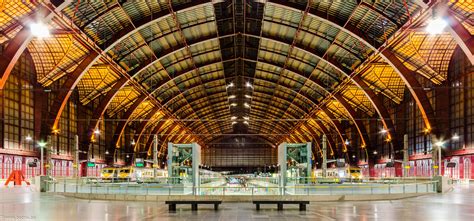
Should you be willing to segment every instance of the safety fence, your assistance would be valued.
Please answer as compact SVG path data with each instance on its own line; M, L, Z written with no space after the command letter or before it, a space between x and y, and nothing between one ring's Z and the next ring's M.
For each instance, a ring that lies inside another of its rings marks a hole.
M56 180L46 181L46 191L50 192L67 193L113 194L153 195L210 195L217 196L240 195L344 195L361 195L384 194L430 193L437 192L437 181L424 181L397 183L378 183L372 182L366 183L362 182L358 183L328 184L289 184L283 187L270 182L266 187L260 180L257 184L249 181L246 186L223 183L212 185L204 185L194 186L189 183L177 183L173 184L165 183L147 183L125 182L114 183L106 182L90 182L90 180L80 179L62 179Z

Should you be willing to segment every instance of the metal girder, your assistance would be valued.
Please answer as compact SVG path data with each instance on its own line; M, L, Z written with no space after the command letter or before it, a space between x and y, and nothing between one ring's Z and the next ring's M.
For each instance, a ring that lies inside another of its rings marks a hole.
M364 93L367 97L371 98L369 100L372 104L380 117L385 129L388 131L387 134L388 139L392 139L397 137L396 135L396 131L392 120L388 111L379 95L375 94L376 93L372 90L370 88L363 80L360 76L357 75L353 77L354 82L356 82L359 86L359 88L362 88Z
M300 136L304 138L306 140L302 140L302 142L311 142L312 138L300 128L299 128L295 131L298 133L300 133L295 135L296 136Z
M361 119L361 115L355 111L352 107L341 94L337 93L332 94L337 102L338 101L346 110L351 118L354 123L355 121L355 126L359 133L361 137L360 136L362 143L362 147L366 147L368 144L370 147L370 140L366 129Z
M445 13L445 17L447 20L449 25L448 29L454 39L459 46L466 55L473 66L474 64L474 38L466 28L454 17L452 9L447 9L447 13Z
M15 36L12 40L8 41L8 45L2 53L0 61L0 71L1 75L0 84L0 90L4 90L3 89L16 63L27 47L33 38L27 25L23 25L23 27ZM37 11L27 18L26 18L24 23L26 24L29 22L37 20L45 23L49 23L54 17L56 12L60 11L71 3L68 1L56 1L54 6L50 5L47 7L41 4L38 4Z
M397 67L395 70L397 71L402 79L405 83L412 95L418 106L424 121L425 125L427 131L431 131L434 128L432 124L435 120L435 116L433 108L426 93L424 88L418 81L415 76L417 74L416 71L412 71L405 66L402 61L398 59L394 53L388 48L382 51L382 55L385 59L385 60L389 61L392 66Z
M162 144L160 148L159 147L159 152L162 153L162 150L164 146L166 149L167 144L169 141L170 133L179 125L177 124L173 124L166 128L162 131L164 136L162 140ZM144 147L149 151L151 150L151 141L150 144L147 143L147 146ZM150 140L152 141L153 139Z
M332 137L330 134L329 130L320 122L316 120L315 121L315 122L319 127L322 131L322 133L327 135L327 138L329 146L331 151L331 155L334 155L334 150L336 147L336 145ZM314 131L311 125L310 126L308 122L303 123L303 125L313 134L317 134L316 131Z
M112 144L112 146L117 146L120 139L125 128L125 127L128 123L133 113L136 109L143 101L147 99L147 96L142 94L142 95L139 96L127 110L123 116L120 118L122 118L119 122L117 126L113 135Z
M112 38L103 44L102 47L106 51L114 47L117 43L142 29L159 20L165 17L170 16L169 10L161 10L163 11L156 12L149 16L145 16L140 20L133 22L133 25L127 27L114 34ZM210 0L193 0L182 4L177 5L173 7L173 11L177 12L195 7L213 2Z
M86 128L85 134L86 138L84 139L83 139L86 146L88 146L90 142L90 138L93 133L93 130L97 127L99 120L103 115L105 113L106 109L118 90L120 90L126 84L127 80L126 78L120 78L114 85L111 90L107 92L107 93L100 101L98 106L94 108L94 112L93 112L91 120Z
M366 2L362 1L361 3L360 1L360 6L363 6L368 8L372 11L377 13L379 15L383 17L384 19L388 20L397 26L397 28L400 28L401 26L401 24L398 24L396 20L389 16L385 15L385 13L376 8L372 5L371 5Z
M81 79L81 75L85 69L89 69L90 66L92 66L93 62L99 55L96 51L91 51L81 63L77 66L73 72L65 76L66 80L64 82L61 86L58 94L55 99L53 104L50 110L50 114L52 122L52 129L53 131L58 129L58 125L62 112L68 101L74 89L77 85Z
M0 71L1 75L0 86L0 90L4 90L3 89L16 63L27 47L30 42L34 38L30 31L29 27L25 25L16 35L12 40L8 41L8 45L2 52L0 62ZM45 17L40 20L46 23L50 21L54 16L46 7L40 5L37 12L33 14L26 19L28 21L32 21L36 20L36 17ZM40 16L38 14L43 14Z
M136 128L134 136L134 139L138 142L143 132L146 127L151 121L150 119L156 114L156 112L160 111L160 108L158 107L154 107L146 116L144 119L146 120L142 122L141 121L140 125Z

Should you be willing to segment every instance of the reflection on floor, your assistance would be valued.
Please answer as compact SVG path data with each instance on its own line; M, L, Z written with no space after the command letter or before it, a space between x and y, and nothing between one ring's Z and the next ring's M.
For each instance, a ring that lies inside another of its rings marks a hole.
M297 206L288 205L284 211L277 211L275 205L263 205L261 211L257 212L251 203L223 203L218 211L214 211L212 206L201 206L199 211L195 212L190 210L190 206L184 205L178 206L177 213L169 213L166 205L162 202L151 203L147 202L95 201L81 200L48 194L41 194L30 190L25 187L19 188L0 188L0 221L7 220L65 220L69 221L82 220L165 220L223 220L227 221L248 220L368 220L447 220L451 221L458 220L474 220L474 185L458 185L454 191L443 195L439 194L394 201L382 201L313 203L308 206L308 211L300 212Z

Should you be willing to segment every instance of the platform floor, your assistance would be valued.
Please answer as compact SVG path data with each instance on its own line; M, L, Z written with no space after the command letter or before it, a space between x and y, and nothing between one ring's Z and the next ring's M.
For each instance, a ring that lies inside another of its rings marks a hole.
M286 206L284 211L276 211L276 205L263 205L261 211L256 211L254 205L249 203L223 203L218 211L214 211L212 206L203 205L199 211L195 212L191 211L190 206L184 205L178 206L177 213L168 213L168 207L163 203L108 201L90 201L36 193L24 188L0 188L0 221L21 220L65 220L69 221L82 220L118 220L122 221L137 220L221 220L225 221L256 220L288 220L292 221L299 220L438 220L474 220L474 185L458 185L453 192L441 195L437 194L402 200L388 201L345 202L311 203L306 212L300 212L297 205Z

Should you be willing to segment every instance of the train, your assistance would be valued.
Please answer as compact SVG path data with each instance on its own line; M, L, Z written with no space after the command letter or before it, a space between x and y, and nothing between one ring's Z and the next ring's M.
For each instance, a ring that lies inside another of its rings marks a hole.
M357 167L349 166L345 166L347 167L333 168L328 168L326 171L326 175L324 178L322 169L317 169L313 171L312 176L312 182L315 183L321 184L328 183L336 183L341 184L345 182L361 182L363 181L363 177L361 172L361 168Z
M154 173L154 168L136 167L131 167L115 168L111 167L107 167L102 169L100 174L101 180L105 182L110 181L124 181L141 183L148 182L166 182L166 178L169 176L167 170L157 169L157 175L155 180Z

